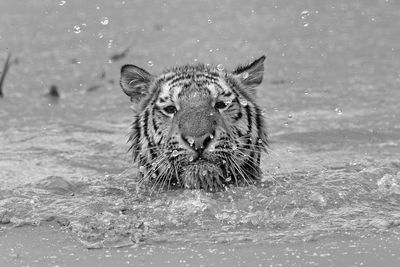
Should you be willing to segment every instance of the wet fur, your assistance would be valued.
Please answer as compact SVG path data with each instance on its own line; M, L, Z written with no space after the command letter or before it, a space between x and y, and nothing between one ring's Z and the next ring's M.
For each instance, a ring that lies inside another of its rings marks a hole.
M134 65L126 65L121 68L121 86L125 93L130 97L136 111L131 128L129 140L134 159L138 162L142 182L151 181L153 189L162 188L183 187L216 191L229 184L251 184L261 177L260 162L261 153L265 151L268 143L266 129L262 112L255 100L255 87L262 82L264 56L249 64L241 66L232 72L202 65L187 65L173 68L165 71L159 75L153 76L146 71ZM199 123L206 122L205 130L209 127L206 119L199 115L210 111L215 121L215 137L211 143L214 149L208 148L203 153L202 158L193 161L196 154L182 140L183 124L188 125L187 131L196 133L196 127L203 127ZM220 101L225 101L230 104L224 111L218 110L206 101L213 103ZM181 108L172 116L165 113L164 108L168 105L174 105Z

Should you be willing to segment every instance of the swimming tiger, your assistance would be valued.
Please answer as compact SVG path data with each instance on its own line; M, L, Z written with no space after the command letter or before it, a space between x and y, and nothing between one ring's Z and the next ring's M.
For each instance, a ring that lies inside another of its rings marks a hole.
M221 65L211 66L202 64L178 66L167 70L158 75L153 75L141 68L130 64L122 66L120 84L125 94L129 96L135 111L129 137L134 160L138 162L141 181L151 181L154 187L165 188L177 188L204 189L208 191L217 191L231 184L237 185L252 184L261 177L260 162L261 153L268 147L267 134L263 114L256 102L256 88L263 80L265 55L249 64L240 66L231 72L225 70Z

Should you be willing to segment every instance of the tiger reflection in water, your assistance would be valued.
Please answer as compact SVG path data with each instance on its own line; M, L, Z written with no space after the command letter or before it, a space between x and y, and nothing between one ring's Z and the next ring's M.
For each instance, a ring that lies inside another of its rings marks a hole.
M130 98L135 110L129 140L134 159L138 161L141 181L151 181L154 188L165 188L180 187L216 191L230 184L240 185L251 184L261 178L260 157L267 146L267 135L263 116L260 108L256 103L255 89L263 80L265 55L249 64L240 66L232 72L225 71L221 65L213 67L199 64L175 67L165 71L158 75L153 75L141 68L134 65L124 65L121 70L120 84L123 90Z

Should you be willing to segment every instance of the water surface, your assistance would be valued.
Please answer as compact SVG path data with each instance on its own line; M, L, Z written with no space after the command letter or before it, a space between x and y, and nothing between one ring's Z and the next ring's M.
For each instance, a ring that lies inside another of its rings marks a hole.
M0 2L0 62L11 51L18 62L12 65L4 87L5 96L0 102L0 235L5 242L0 245L2 261L16 264L69 265L74 262L113 263L172 264L225 266L267 263L289 265L310 264L355 265L382 262L393 265L398 261L400 210L400 89L400 6L396 1L355 2L287 1L208 2L194 2L100 1L82 4L78 1L29 1L22 3ZM136 183L137 169L127 151L127 134L132 115L128 98L119 89L118 74L121 64L134 63L154 73L172 65L195 62L222 64L229 70L262 54L267 54L265 80L258 90L259 104L265 108L272 149L262 160L264 175L260 185L228 189L214 194L196 190L181 190L151 194L151 190L138 189ZM55 99L45 96L51 84L59 87L61 98ZM115 55L128 51L126 57L119 59ZM104 249L82 251L82 247Z

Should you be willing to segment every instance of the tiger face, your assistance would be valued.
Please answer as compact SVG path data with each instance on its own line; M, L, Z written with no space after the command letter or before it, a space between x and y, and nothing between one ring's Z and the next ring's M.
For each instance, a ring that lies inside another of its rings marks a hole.
M152 181L155 188L180 187L213 191L218 190L229 184L239 185L252 183L260 178L260 155L267 147L267 137L263 115L255 100L255 87L262 83L265 55L250 64L241 66L231 73L220 68L201 65L187 65L170 69L158 75L152 75L143 69L133 65L124 65L121 70L120 84L123 90L131 99L135 112L129 139L134 159L138 162L142 181Z

